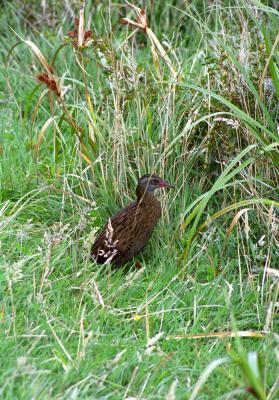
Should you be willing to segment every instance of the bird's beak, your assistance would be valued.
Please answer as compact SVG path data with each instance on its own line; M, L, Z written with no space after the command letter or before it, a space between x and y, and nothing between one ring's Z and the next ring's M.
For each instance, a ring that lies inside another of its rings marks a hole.
M175 188L175 186L166 181L162 180L160 184L160 187L165 188Z

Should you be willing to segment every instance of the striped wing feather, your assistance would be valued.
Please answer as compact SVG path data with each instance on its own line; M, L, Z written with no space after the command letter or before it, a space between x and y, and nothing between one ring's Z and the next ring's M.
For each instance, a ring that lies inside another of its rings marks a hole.
M104 263L113 254L112 251L115 253L111 260L115 263L128 257L128 254L131 248L140 224L143 213L141 208L138 203L135 202L124 208L111 218L111 231L109 228L109 222L104 226L97 238L93 244L91 253L95 259L100 263ZM111 240L108 239L110 236Z

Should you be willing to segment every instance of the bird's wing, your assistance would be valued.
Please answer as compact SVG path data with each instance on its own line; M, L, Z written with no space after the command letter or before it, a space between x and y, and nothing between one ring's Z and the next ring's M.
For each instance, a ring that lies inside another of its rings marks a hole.
M111 254L114 250L115 255L111 258L114 262L118 259L123 258L130 249L134 240L136 240L137 231L140 224L140 220L143 212L137 203L132 203L112 217L104 227L93 244L92 249L92 254L97 255L103 252Z

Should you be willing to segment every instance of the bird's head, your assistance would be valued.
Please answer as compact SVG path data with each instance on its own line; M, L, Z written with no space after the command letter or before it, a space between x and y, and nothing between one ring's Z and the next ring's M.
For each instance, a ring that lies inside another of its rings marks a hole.
M139 187L143 190L148 193L154 193L155 189L166 188L174 188L174 185L171 184L155 175L146 174L138 180L138 187Z

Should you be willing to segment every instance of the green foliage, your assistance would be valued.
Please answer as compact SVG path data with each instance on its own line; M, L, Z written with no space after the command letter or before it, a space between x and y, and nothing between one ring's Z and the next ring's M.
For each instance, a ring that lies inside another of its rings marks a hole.
M66 37L74 28L73 17L80 14L75 1L3 1L0 19L1 34L0 101L1 114L0 155L0 332L1 337L0 396L6 399L169 399L253 398L274 400L278 398L278 320L275 315L278 304L278 63L278 12L274 1L247 3L242 1L145 2L147 23L152 32L139 31L131 38L132 26L118 24L121 18L136 19L135 10L125 4L87 0L85 10L85 30L91 30L93 35L80 43L76 37ZM106 219L133 198L137 177L153 171L177 185L175 192L160 196L163 207L163 217L146 249L136 260L143 266L137 270L134 262L117 271L95 265L89 260L90 244Z

